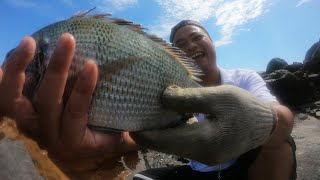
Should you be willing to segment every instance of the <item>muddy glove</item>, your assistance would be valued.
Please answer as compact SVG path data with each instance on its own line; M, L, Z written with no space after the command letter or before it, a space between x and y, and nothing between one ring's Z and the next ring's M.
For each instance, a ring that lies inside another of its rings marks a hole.
M242 154L264 143L268 138L272 132L276 123L276 115L270 105L263 102L243 89L228 85L223 85L216 87L192 88L182 89L176 86L172 86L166 89L162 97L164 106L169 109L183 113L202 113L207 115L204 120L190 124L184 123L179 126L166 129L145 131L130 133L133 139L142 147L151 149L192 159L208 165L212 165L222 163L237 157Z

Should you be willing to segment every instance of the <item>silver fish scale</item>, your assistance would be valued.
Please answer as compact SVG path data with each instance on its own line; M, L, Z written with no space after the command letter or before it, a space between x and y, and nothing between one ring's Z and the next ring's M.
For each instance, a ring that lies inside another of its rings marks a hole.
M164 109L161 104L161 93L170 85L177 85L181 87L198 87L198 84L188 77L187 73L183 66L164 50L162 46L148 38L131 30L126 27L117 25L100 19L80 18L71 18L71 19L50 25L35 33L33 36L36 40L38 45L44 42L48 44L51 52L62 33L67 32L73 34L77 42L76 53L70 69L68 85L73 86L74 80L77 74L81 69L85 61L89 58L94 59L98 66L99 70L99 77L88 114L88 124L99 127L130 131L136 131L164 127L178 120L179 114ZM70 88L65 91L71 91Z

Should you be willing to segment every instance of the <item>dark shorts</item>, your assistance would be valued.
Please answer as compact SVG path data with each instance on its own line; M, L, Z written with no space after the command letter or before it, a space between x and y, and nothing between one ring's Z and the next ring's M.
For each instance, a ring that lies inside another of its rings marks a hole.
M133 178L133 180L171 180L194 179L199 179L204 180L208 179L212 180L216 179L227 180L244 180L248 179L248 170L250 166L257 157L262 147L258 147L240 156L234 164L228 168L220 171L205 172L201 172L193 170L189 165L168 167L162 168L156 168L147 170L136 174ZM291 176L291 179L296 179L296 154L295 156L296 147L295 143L291 135L288 139L288 143L291 145L293 151L294 159L294 163Z

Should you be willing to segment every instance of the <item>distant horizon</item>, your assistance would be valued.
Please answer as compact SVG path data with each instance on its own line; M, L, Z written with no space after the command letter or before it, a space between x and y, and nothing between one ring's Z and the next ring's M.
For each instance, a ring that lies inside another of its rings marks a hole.
M213 40L216 46L217 58L217 62L221 67L229 69L251 69L257 71L265 71L267 65L271 59L276 58L284 59L289 64L296 62L303 62L306 53L310 47L320 39L320 23L316 23L318 20L320 1L312 0L192 0L169 0L165 1L157 0L93 0L89 2L82 0L50 0L46 1L34 0L5 0L0 2L0 13L1 17L6 17L1 19L2 28L0 30L1 37L0 48L0 63L1 65L7 52L16 46L24 36L29 35L43 27L58 21L66 19L80 11L84 11L93 7L98 7L89 14L104 13L111 13L113 17L128 19L145 27L148 33L156 35L167 40L172 26L183 19L193 19L199 21L206 28Z

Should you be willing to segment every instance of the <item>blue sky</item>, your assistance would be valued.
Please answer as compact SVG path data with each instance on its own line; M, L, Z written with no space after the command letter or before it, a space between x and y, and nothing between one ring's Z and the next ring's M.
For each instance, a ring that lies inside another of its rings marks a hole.
M320 0L49 0L45 1L41 0L1 0L0 5L0 23L2 28L0 28L0 63L2 63L7 52L18 44L23 37L31 34L40 28L60 20L66 19L77 12L86 10L96 6L97 8L93 13L109 12L115 17L125 18L141 24L148 29L149 33L157 35L167 40L172 26L183 19L194 19L200 21L207 29L216 45L218 64L225 68L242 68L253 69L259 71L264 70L270 59L277 57L285 59L290 64L293 62L302 62L306 52L312 44L318 41L320 37L320 29L319 16Z

